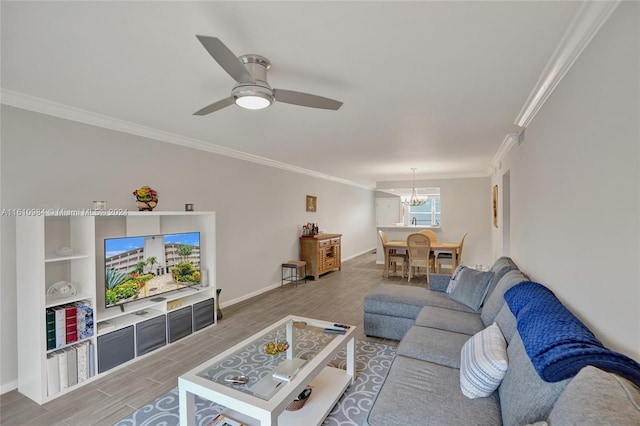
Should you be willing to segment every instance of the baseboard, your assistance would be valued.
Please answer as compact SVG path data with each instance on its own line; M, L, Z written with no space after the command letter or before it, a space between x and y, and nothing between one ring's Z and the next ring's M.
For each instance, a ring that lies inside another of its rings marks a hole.
M342 259L342 262L344 262L348 261L352 259L360 256L371 252L376 250L376 246L372 248L368 249L361 252L353 255L346 258Z
M239 303L243 301L259 295L276 288L280 287L281 282L279 282L259 290L240 297L235 299L233 299L223 303L220 303L220 307L223 308Z
M0 394L4 394L11 391L16 390L17 390L18 386L18 382L19 381L15 380L8 383L2 384L0 387Z
M230 300L220 304L221 309L241 302L269 291L281 287L281 283L280 281L276 283L259 290L253 292L235 299ZM348 257L343 259L342 262L346 262L352 259L377 249L374 247Z

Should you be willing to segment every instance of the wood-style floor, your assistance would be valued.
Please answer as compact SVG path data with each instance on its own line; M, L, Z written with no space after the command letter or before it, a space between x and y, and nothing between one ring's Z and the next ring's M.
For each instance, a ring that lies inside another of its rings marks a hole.
M224 318L215 325L185 338L67 394L41 406L14 390L0 396L0 424L4 426L21 425L35 426L44 425L77 426L98 425L113 425L148 403L177 386L177 380L179 376L270 324L288 315L296 315L358 326L356 339L394 344L398 342L366 337L363 332L363 297L381 282L390 282L407 285L406 281L397 276L386 279L382 278L382 265L375 265L375 253L368 253L343 263L342 271L325 274L317 281L310 280L297 286L289 284L237 304L222 309ZM425 285L425 278L413 279L411 285ZM224 302L224 290L220 298Z

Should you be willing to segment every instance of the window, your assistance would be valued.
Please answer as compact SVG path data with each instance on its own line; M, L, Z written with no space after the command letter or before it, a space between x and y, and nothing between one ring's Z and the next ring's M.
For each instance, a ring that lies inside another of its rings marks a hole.
M415 224L423 226L439 226L441 220L440 195L429 195L425 204L417 206L409 206L409 216L410 224Z

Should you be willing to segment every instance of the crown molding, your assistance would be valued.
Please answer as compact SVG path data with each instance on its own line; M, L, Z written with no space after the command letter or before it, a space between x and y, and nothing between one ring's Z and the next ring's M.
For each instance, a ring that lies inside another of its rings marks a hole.
M361 184L351 181L255 155L214 144L144 126L85 110L54 102L22 93L3 88L0 91L0 103L10 106L68 120L116 131L186 147L255 163L321 179L369 190L375 190L375 187Z
M584 1L559 43L524 105L518 115L514 123L519 127L526 128L562 79L583 51L620 3L622 0L614 0L610 1Z
M505 136L501 145L493 158L490 163L490 166L488 172L491 175L501 168L502 164L501 165L502 161L510 151L517 143L523 131L518 132L510 133Z

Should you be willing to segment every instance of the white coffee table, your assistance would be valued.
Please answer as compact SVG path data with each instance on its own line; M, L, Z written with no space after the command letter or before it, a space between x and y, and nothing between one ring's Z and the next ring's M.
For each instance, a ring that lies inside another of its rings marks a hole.
M304 425L321 424L347 388L355 380L355 339L353 334L355 327L351 326L344 335L324 333L324 328L334 328L334 323L296 316L288 316L179 377L178 382L179 389L180 425L196 425L195 408L195 395L225 406L224 415L248 425ZM307 360L290 382L273 379L271 374L282 361L295 358ZM286 352L275 356L261 352L262 345L278 336L283 339L285 335L290 347ZM295 411L284 410L307 385L312 385L312 394L302 409ZM346 349L346 370L340 369L328 365L342 349ZM227 383L224 378L243 374L249 380L245 386ZM294 322L306 323L305 327L293 327Z

